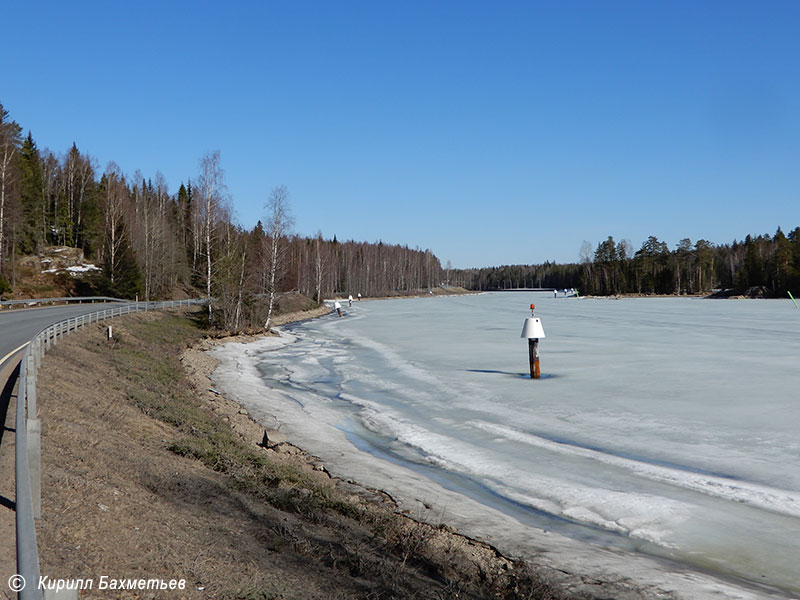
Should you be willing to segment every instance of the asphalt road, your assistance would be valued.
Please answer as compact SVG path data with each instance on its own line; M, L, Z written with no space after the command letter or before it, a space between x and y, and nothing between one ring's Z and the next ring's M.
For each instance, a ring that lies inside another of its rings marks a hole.
M88 304L67 305L26 309L5 309L0 312L0 369L2 367L9 354L25 344L41 330L58 321L100 310L105 307L119 307L120 303L100 303ZM0 386L6 382L1 381Z

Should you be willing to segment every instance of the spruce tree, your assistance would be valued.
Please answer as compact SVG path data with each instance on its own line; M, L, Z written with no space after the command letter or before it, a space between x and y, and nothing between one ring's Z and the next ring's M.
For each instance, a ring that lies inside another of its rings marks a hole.
M38 148L29 131L27 136L23 143L17 156L17 163L20 176L20 197L23 214L23 229L20 241L20 250L25 254L30 254L37 251L40 246L45 244L46 238L46 204L41 192L43 185L42 163Z
M142 294L143 288L143 279L127 236L125 227L123 223L118 223L116 234L118 239L122 240L116 253L113 266L110 262L112 254L108 252L104 254L103 269L103 274L96 278L96 285L99 293L115 297L133 299L137 296ZM113 282L109 275L114 272Z

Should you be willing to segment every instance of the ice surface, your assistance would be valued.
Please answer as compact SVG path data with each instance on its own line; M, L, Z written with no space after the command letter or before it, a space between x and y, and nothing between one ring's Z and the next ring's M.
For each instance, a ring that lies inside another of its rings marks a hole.
M214 381L269 426L281 425L302 446L326 460L334 472L386 490L410 505L422 500L439 507L465 531L518 554L545 550L556 564L572 561L582 570L618 568L687 597L771 597L768 591L753 591L645 560L642 555L665 557L685 566L781 588L787 595L800 594L800 437L800 376L800 314L789 301L718 301L691 299L554 299L547 295L501 293L476 296L354 303L343 318L324 318L288 327L290 335L246 345L231 344L214 351L222 362ZM527 343L518 334L532 301L548 335L540 344L542 380L532 381L527 374ZM613 566L624 555L624 567Z

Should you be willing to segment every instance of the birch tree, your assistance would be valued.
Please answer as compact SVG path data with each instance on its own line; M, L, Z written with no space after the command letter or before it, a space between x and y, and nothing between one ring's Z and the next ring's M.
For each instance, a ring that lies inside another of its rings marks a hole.
M268 245L265 253L267 278L267 291L269 295L269 300L267 316L264 327L268 332L274 306L274 302L280 277L286 269L286 236L294 223L290 213L288 200L289 196L287 188L282 185L273 188L267 202L267 218L268 236L264 241Z
M314 299L317 303L322 301L322 287L325 264L322 247L323 243L322 232L318 231L317 235L314 241Z
M219 151L215 151L205 155L200 162L200 174L197 186L198 207L200 211L199 220L202 224L202 236L204 240L205 274L205 282L209 320L211 319L212 275L215 234L214 230L223 201L224 192L223 173Z
M61 193L64 199L65 206L61 215L64 229L62 242L67 245L86 249L86 234L84 225L84 209L89 196L89 187L94 184L94 160L90 157L79 152L75 142L64 158L64 165L61 171Z
M4 269L5 257L4 253L5 241L4 237L6 217L5 213L9 199L11 185L14 175L14 167L13 160L20 144L20 136L21 128L16 122L8 120L8 113L0 103L0 274Z
M42 175L40 192L42 200L44 230L42 239L47 243L57 243L58 231L56 217L59 205L58 180L60 169L59 161L53 152L46 148L41 154Z
M249 236L243 232L229 220L225 220L220 226L220 237L215 265L214 291L215 295L215 318L220 325L229 330L240 330L243 325L244 317L244 303L249 299L251 294L247 279L248 242Z
M110 162L106 168L105 183L104 221L105 237L105 243L103 247L103 252L105 256L106 273L112 285L116 283L117 274L122 245L124 241L124 231L123 222L125 210L125 202L128 192L121 170L115 162Z

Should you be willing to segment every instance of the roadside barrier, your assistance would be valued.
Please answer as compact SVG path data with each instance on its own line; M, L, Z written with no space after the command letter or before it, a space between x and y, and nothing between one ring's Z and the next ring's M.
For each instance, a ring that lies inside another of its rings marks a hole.
M48 326L31 339L26 347L20 364L17 388L15 447L15 484L17 573L24 578L26 585L18 591L18 600L43 600L43 592L38 588L40 569L35 527L35 520L41 517L41 427L36 406L36 379L41 360L47 351L65 335L92 323L137 312L203 304L205 300L189 300L129 303L66 319ZM73 598L77 598L77 590L74 590ZM56 300L78 300L72 298ZM103 299L122 302L117 299Z
M111 297L96 297L70 297L48 298L13 300L4 300L0 301L0 308L29 307L37 305L68 303L76 303L115 302L125 303L129 301Z

